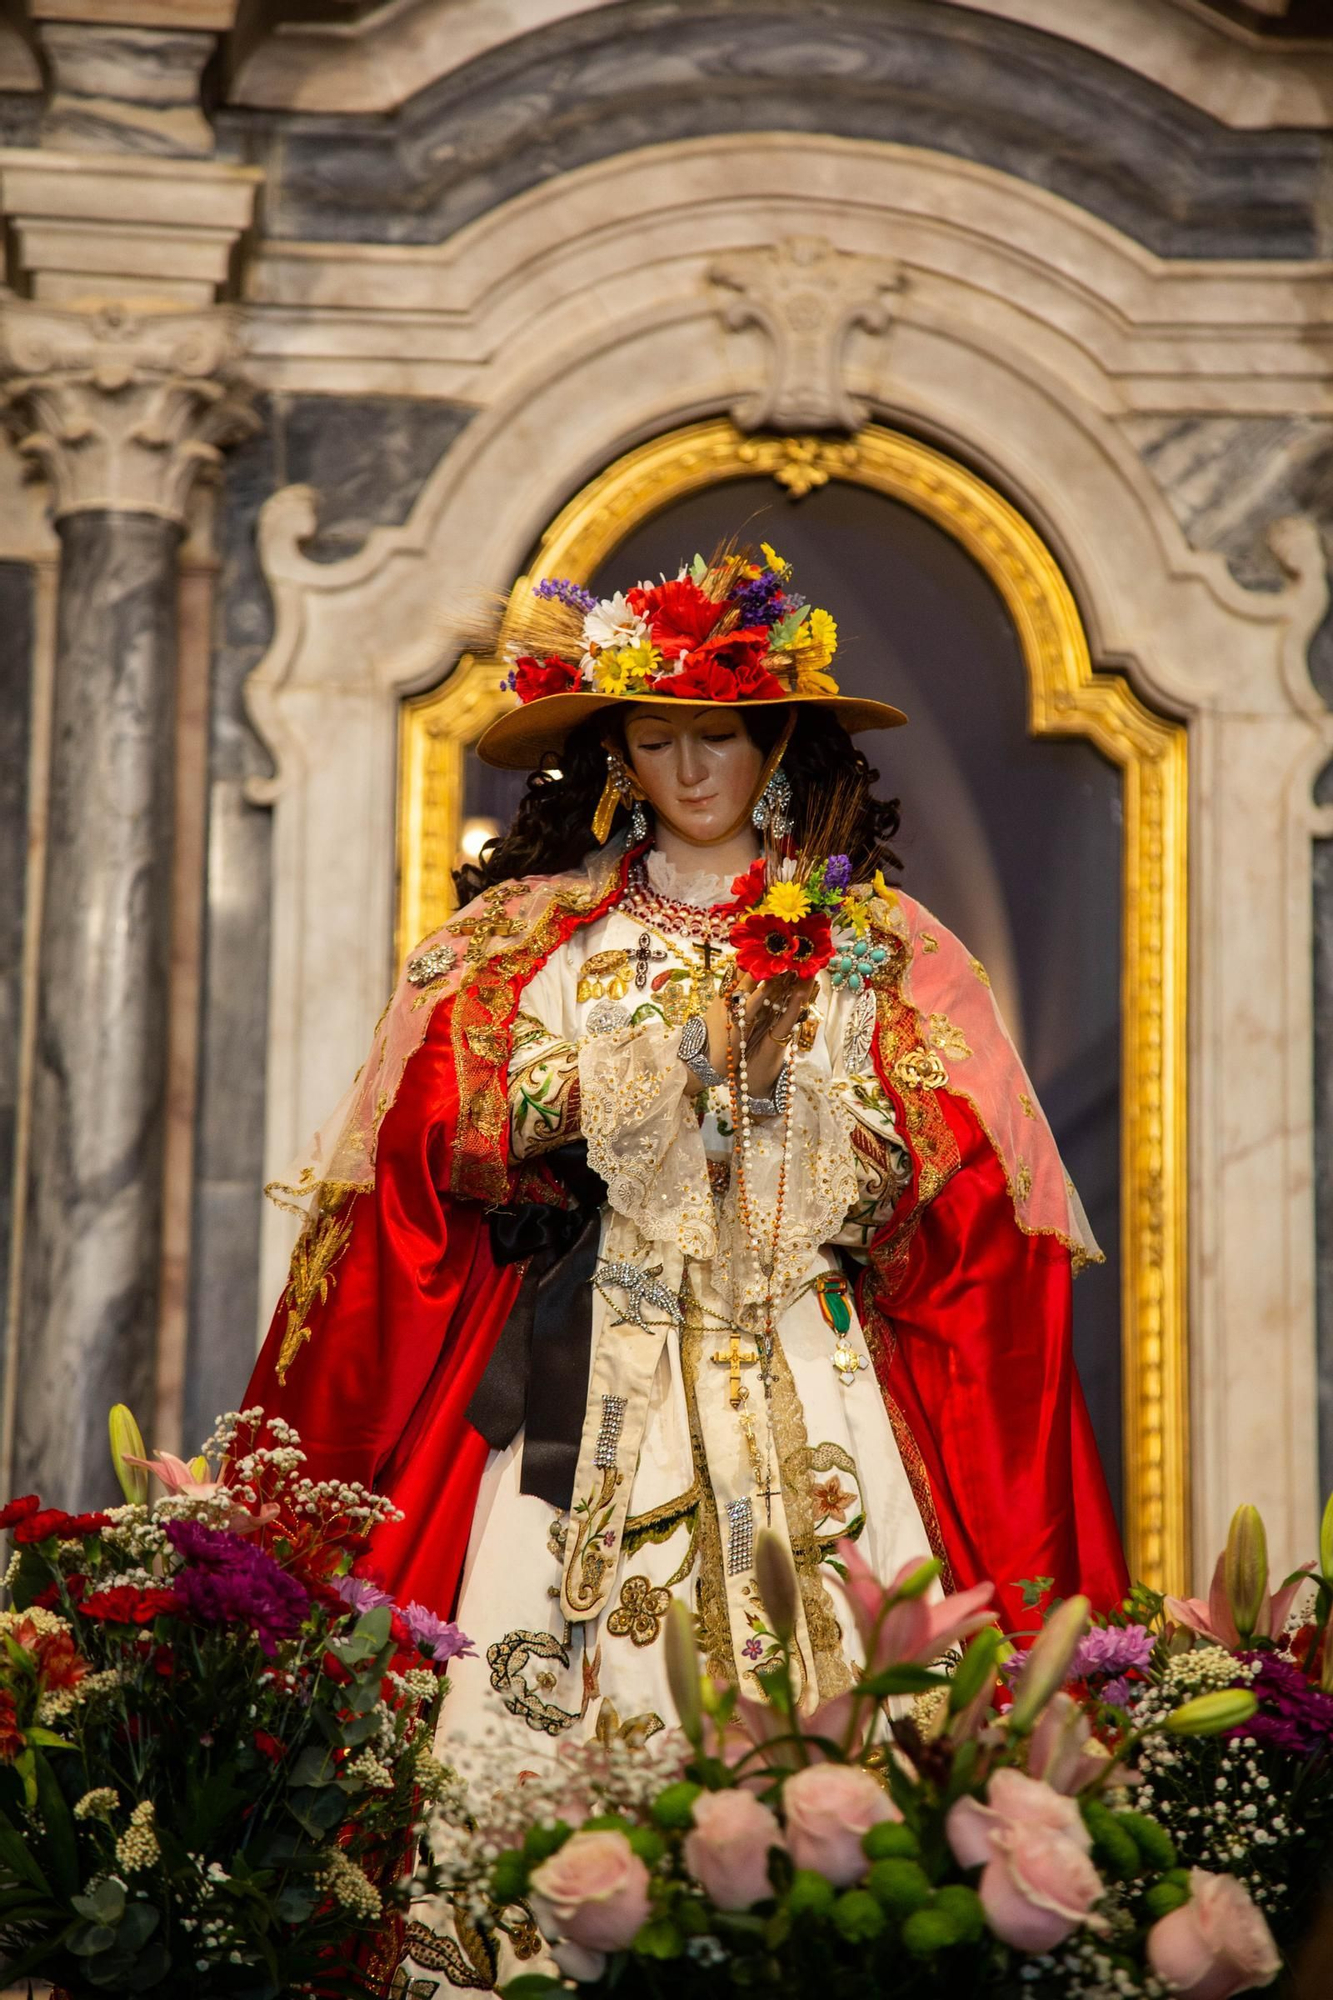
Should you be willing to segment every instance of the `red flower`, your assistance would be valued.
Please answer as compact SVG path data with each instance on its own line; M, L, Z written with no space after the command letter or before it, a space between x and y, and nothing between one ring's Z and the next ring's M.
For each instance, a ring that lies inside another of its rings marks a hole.
M727 607L708 597L692 579L687 577L665 581L659 585L629 590L627 602L647 623L654 642L664 657L674 659L693 652L709 635Z
M256 1749L275 1764L281 1762L286 1753L284 1745L270 1733L261 1729L256 1729L253 1733L253 1742Z
M29 1495L12 1499L0 1510L0 1530L6 1530L38 1512L41 1504L38 1495Z
M157 1587L141 1588L137 1586L122 1584L96 1591L83 1600L79 1608L81 1615L112 1623L143 1626L149 1623L160 1614L179 1610L179 1601L173 1591Z
M761 699L781 700L787 692L773 674L760 665L767 636L740 632L725 635L721 640L708 642L687 659L684 669L671 677L660 676L649 684L653 692L677 698L705 702L730 703Z
M28 1511L15 1530L15 1543L21 1545L36 1543L55 1536L65 1539L76 1539L98 1532L110 1522L110 1516L104 1513L69 1514L59 1509L45 1509L36 1511Z
M815 912L795 923L757 912L734 925L729 934L740 969L761 981L793 971L804 980L812 977L828 963L832 955L832 931L828 917Z
M89 1663L79 1654L69 1631L43 1633L37 1638L34 1650L38 1664L39 1681L43 1689L65 1689L75 1687L90 1671Z
M406 1623L397 1611L392 1610L390 1620L390 1637L398 1648L413 1648L414 1644L411 1633Z
M26 1738L17 1725L17 1710L13 1695L7 1690L0 1690L0 1761L11 1764L26 1745Z
M520 701L525 704L535 699L576 689L579 683L579 671L557 655L548 655L542 663L532 656L523 656L516 661L514 673L514 687Z
M322 1674L338 1686L345 1686L351 1683L353 1677L332 1652L326 1651L323 1656L321 1667Z
M752 909L762 900L766 891L766 860L761 856L750 864L749 868L734 878L731 886L735 900L725 907L727 911L738 916L745 911Z

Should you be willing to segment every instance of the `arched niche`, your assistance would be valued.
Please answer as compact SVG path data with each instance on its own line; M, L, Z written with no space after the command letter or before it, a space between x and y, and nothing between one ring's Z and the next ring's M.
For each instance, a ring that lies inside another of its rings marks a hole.
M1069 951L1098 979L1098 948L1119 1000L1101 1011L1118 1045L1116 1183L1098 1202L1117 1239L1119 1350L1119 1481L1131 1568L1159 1588L1188 1574L1188 1374L1185 1306L1187 735L1183 726L1153 712L1121 676L1094 670L1079 608L1058 563L1032 524L991 485L956 460L902 433L871 423L849 440L744 435L725 419L712 419L675 430L633 450L593 477L548 526L529 564L529 575L595 580L610 558L630 561L654 521L700 519L699 502L738 482L739 509L858 488L953 545L1001 614L990 694L1024 701L1027 738L1037 747L1072 738L1086 757L1089 790L1100 759L1117 774L1116 881L1095 865ZM494 659L464 655L447 679L403 702L400 712L397 929L400 954L447 917L462 821L468 810L501 816L511 799L469 789L468 746L510 699L500 692ZM956 840L936 841L928 870L944 890L940 912L986 957L1028 1054L1056 1046L1052 1023L1024 1025L1042 991L1041 954L1023 950L1038 913L1015 896L1021 853L1004 869L974 809L978 794L949 743L965 720L948 699L932 701L917 650L928 608L919 602L914 645L906 630L877 634L926 711L921 751L960 819ZM845 687L898 697L864 631L838 663ZM1043 1092L1068 1152L1079 1151L1078 1119L1097 1110L1069 1095L1063 1117L1058 1083ZM1096 1364L1108 1330L1105 1314L1086 1313L1084 1365L1097 1402ZM1048 783L1048 801L1062 792L1041 756L1017 786ZM1071 1064L1096 1064L1096 1033ZM1077 890L1077 870L1055 871L1066 895ZM1092 830L1074 815L1062 830L1066 840ZM765 514L763 533L781 543L781 528ZM975 875L969 886L955 863L961 853ZM961 762L979 761L976 742Z

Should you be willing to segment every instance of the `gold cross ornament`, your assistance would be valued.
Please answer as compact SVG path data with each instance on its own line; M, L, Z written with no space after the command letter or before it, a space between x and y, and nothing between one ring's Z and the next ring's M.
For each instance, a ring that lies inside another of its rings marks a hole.
M758 1360L758 1352L743 1352L740 1337L733 1333L727 1349L714 1352L712 1359L715 1364L728 1367L730 1371L729 1396L732 1409L739 1409L748 1398L748 1389L742 1381L740 1370L744 1367L754 1365Z

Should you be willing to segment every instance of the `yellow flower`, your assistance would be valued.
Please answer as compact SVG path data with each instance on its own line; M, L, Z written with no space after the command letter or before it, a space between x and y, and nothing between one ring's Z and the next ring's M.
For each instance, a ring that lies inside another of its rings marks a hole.
M647 643L639 643L613 652L608 649L601 653L594 666L594 681L598 692L616 695L625 693L629 687L640 685L660 668L661 660L656 648Z
M886 881L881 870L876 870L873 880L873 887L876 895L887 902L893 903L896 899L896 892Z
M801 695L838 694L837 680L827 672L804 665L798 657L796 664L794 692Z
M809 664L815 667L826 667L831 661L837 649L838 640L836 623L830 613L822 609L812 609L801 633L799 643L803 651L808 651L810 655Z
M810 905L806 891L799 884L789 881L781 881L772 885L760 907L763 912L783 920L796 922L809 913Z
M840 915L857 937L865 936L869 929L869 916L864 902L858 899L848 898L842 903Z
M765 560L770 571L781 577L789 576L791 569L791 564L778 555L772 546L766 542L762 542L761 547Z

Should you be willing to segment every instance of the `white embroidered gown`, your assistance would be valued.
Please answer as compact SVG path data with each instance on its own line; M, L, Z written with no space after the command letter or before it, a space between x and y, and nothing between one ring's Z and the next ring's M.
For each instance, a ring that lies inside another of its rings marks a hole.
M842 1599L835 1543L849 1534L881 1577L929 1548L851 1298L842 1372L815 1281L843 1276L838 1248L856 1257L905 1186L908 1159L868 1056L875 1002L819 977L817 1040L795 1059L790 1160L771 1282L763 1278L738 1214L727 1089L706 1092L677 1056L681 1025L703 965L710 906L728 898L728 884L712 876L679 876L654 852L619 906L556 952L523 992L510 1070L511 1150L517 1158L582 1136L608 1188L594 1291L589 1403L570 1515L520 1491L523 1434L489 1460L481 1486L457 1616L478 1657L453 1664L441 1752L466 1769L468 1745L503 1732L531 1747L533 1763L551 1742L611 1731L644 1734L675 1720L663 1666L662 1621L673 1594L694 1608L707 1667L759 1696L754 1674L772 1648L752 1573L752 1533L767 1522L790 1538L802 1584L797 1646L806 1709L846 1688L856 1662L854 1626ZM750 1199L761 1239L770 1242L781 1167L782 1119L754 1124ZM767 1372L760 1360L770 1287L775 1338Z

